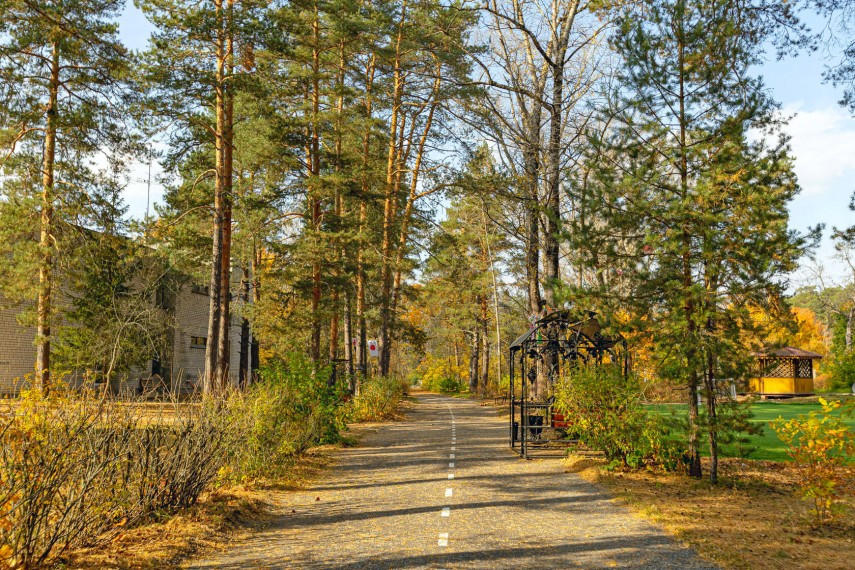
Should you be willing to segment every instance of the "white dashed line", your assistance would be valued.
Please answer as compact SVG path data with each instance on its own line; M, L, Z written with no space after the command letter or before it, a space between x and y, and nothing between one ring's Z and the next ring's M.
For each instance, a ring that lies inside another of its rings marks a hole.
M452 497L453 493L453 492L451 488L447 488L445 492L445 497Z
M456 451L456 446L452 446L451 449L451 451Z
M451 480L453 480L455 476L453 475L455 474L449 473L448 475L448 479Z
M439 536L438 542L438 546L444 547L448 546L448 533L440 533Z
M448 463L449 469L453 469L455 466L454 462L450 462L449 465Z
M442 507L441 516L444 517L449 517L450 515L450 507L444 507L443 509Z
M452 452L449 456L450 459L455 459L455 454L453 453Z

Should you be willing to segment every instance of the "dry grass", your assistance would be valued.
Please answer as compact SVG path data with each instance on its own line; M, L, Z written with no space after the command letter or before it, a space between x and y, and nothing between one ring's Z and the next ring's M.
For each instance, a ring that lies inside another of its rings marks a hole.
M674 474L650 472L613 473L602 470L603 460L577 455L568 459L566 469L605 486L620 500L626 503L638 514L657 523L694 548L704 557L726 568L767 570L789 568L817 570L851 569L855 558L855 497L849 497L849 511L838 523L822 528L813 527L807 512L809 505L795 495L795 468L792 464L761 461L725 460L721 467L721 483L717 485Z

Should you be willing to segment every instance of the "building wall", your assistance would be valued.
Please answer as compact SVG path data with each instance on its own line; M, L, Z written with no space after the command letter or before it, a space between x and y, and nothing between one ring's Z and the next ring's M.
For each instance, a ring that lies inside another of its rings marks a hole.
M175 297L175 318L176 326L173 336L173 351L168 364L170 371L172 388L185 392L192 392L201 387L199 383L204 369L205 347L192 346L192 337L207 338L209 299L207 294L188 284L182 287ZM13 395L18 393L24 384L24 379L32 377L35 359L35 327L20 327L15 318L24 308L20 306L12 306L0 296L0 395ZM147 385L151 372L151 362L146 365L115 378L111 383L112 393L137 392L141 385ZM235 384L238 370L241 320L234 309L230 329L230 348L232 368L230 375ZM233 309L238 307L233 302Z
M176 296L175 309L176 330L174 335L172 371L173 387L181 391L191 392L201 388L201 379L205 365L205 345L193 344L193 337L207 341L207 332L209 309L209 298L207 294L187 284ZM232 366L230 373L233 382L236 382L240 337L240 319L236 317L236 305L232 303L230 334L230 355Z
M34 372L35 352L34 342L35 336L35 327L23 327L16 322L16 317L24 308L20 306L12 306L0 296L0 394L15 394L20 390L23 379L32 376Z

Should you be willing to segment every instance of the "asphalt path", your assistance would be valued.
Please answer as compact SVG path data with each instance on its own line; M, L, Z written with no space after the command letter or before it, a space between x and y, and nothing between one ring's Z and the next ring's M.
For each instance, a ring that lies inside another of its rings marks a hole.
M406 421L389 424L365 436L358 447L338 451L337 466L306 491L279 494L271 498L279 504L278 514L270 524L237 542L220 554L187 566L194 569L448 569L454 568L517 569L604 568L715 569L654 525L635 517L596 486L564 471L558 458L523 461L507 449L507 420L499 417L496 411L466 400L426 394L418 395Z

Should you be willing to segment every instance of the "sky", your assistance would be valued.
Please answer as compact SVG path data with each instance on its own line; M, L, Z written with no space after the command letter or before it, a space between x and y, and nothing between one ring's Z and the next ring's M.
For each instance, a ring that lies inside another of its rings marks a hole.
M855 118L837 103L841 97L841 90L822 82L822 74L828 61L821 51L777 61L773 57L757 69L774 97L781 105L784 116L792 116L785 130L790 136L796 171L802 191L790 205L791 228L801 231L821 223L826 225L822 243L816 255L833 276L840 273L833 260L834 250L829 237L833 227L844 228L855 224L855 213L848 209L849 198L855 190ZM129 2L120 20L120 36L127 47L138 50L145 49L152 28L140 11ZM138 165L132 174L125 196L132 216L142 218L146 213L148 165ZM159 171L156 164L152 167L151 204L161 199L162 189L156 180ZM793 277L793 285L807 284L808 277L802 274Z

